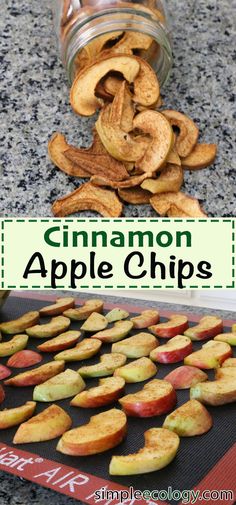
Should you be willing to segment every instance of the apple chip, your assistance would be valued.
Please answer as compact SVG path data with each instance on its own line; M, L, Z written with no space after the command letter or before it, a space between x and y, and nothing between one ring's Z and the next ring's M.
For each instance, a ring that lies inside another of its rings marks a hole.
M189 155L192 151L196 144L198 139L199 131L197 127L193 121L187 116L177 111L173 110L165 110L161 112L168 120L172 126L179 128L179 133L176 139L176 148L178 153L180 157L185 157Z
M155 194L159 193L172 192L178 192L183 184L183 170L180 166L168 164L162 171L157 179L147 179L141 184L141 188Z
M97 187L90 183L87 183L80 186L78 189L62 198L55 201L52 207L52 211L55 216L62 217L84 210L93 210L105 217L119 217L122 212L122 205L115 192L107 189Z
M143 182L146 178L151 176L153 174L149 173L131 177L124 181L114 181L109 179L105 177L94 176L91 178L91 182L97 186L109 186L116 189L123 188L131 188L137 186Z
M70 146L64 153L65 157L77 165L84 166L86 170L89 175L99 175L103 176L108 174L116 180L122 180L128 178L128 173L123 163L117 160L110 156L108 152L99 155L97 154L91 154L84 152L76 147Z
M181 217L185 218L189 217L189 214L186 213L180 209L175 205L171 205L168 212L167 211L167 216L170 217Z
M176 149L175 145L174 145L168 155L166 162L172 164L172 165L176 165L180 166L182 165L181 160Z
M106 44L112 41L115 43L114 41L119 39L122 35L123 31L116 31L114 32L106 33L97 37L85 46L84 49L86 51L87 57L87 64L91 63L97 58L99 54L103 49Z
M113 75L108 75L104 81L104 89L107 94L112 95L112 97L116 95L122 83L122 79L117 76Z
M81 177L85 178L90 176L87 171L77 164L69 160L65 155L65 151L69 148L69 144L67 144L65 137L61 133L57 132L53 134L53 135L49 141L48 146L48 153L51 161L61 170L67 174L72 176Z
M114 52L126 54L133 54L133 50L141 49L148 50L150 47L152 43L153 39L149 36L140 32L137 32L127 31L124 35L112 48L112 52Z
M154 71L150 65L143 59L136 56L136 58L140 65L140 70L134 81L134 90L133 101L139 104L144 106L149 107L153 105L158 101L160 94L160 88L158 80L156 75Z
M169 192L164 193L155 195L150 198L150 204L159 215L163 216L167 215L170 209L173 205L181 211L179 212L187 214L182 217L196 217L194 218L201 217L206 218L207 216L202 210L199 203L197 199L185 194L181 192L175 193Z
M186 157L181 159L181 162L184 169L192 170L196 170L206 168L214 162L217 152L217 148L216 144L202 144L198 143L194 148L190 154Z
M127 132L131 131L133 128L134 108L131 94L127 85L126 81L123 81L120 86L118 92L117 92L111 105L110 106L109 118L109 122L120 127L122 131Z
M148 204L151 196L150 192L145 190L138 186L136 186L131 188L125 189L118 189L118 193L121 199L128 203L136 205L139 204Z

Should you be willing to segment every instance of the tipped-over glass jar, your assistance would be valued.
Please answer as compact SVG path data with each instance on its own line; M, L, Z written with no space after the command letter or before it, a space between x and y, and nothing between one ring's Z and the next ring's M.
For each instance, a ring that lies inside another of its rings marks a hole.
M98 58L115 53L122 53L140 56L148 61L156 72L161 86L167 80L172 64L172 55L169 26L163 0L122 1L118 0L53 0L56 27L62 60L68 75L70 85L78 71Z

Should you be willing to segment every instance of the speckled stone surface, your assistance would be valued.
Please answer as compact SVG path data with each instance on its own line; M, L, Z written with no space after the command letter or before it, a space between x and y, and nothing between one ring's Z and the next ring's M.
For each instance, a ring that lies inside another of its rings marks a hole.
M47 142L52 132L58 130L64 132L70 142L84 146L88 145L93 119L81 119L74 115L69 105L67 80L58 55L56 39L53 29L49 1L6 0L1 8L0 33L1 72L0 77L1 95L3 106L0 119L3 137L1 144L1 178L0 215L5 216L51 216L51 204L56 198L72 191L79 185L80 181L70 178L52 166L47 157ZM163 90L165 106L185 111L200 125L202 141L219 143L219 153L215 166L203 171L185 174L185 191L199 198L209 216L236 216L235 128L233 129L236 117L235 98L235 48L236 0L167 0L172 19L173 33L174 67L169 82ZM124 210L124 216L154 216L155 212L148 206L127 206ZM88 212L82 215L94 215Z

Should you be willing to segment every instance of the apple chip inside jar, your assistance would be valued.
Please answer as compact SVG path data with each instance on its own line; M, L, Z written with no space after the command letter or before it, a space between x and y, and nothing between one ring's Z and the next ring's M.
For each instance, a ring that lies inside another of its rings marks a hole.
M183 184L183 170L180 166L168 164L161 172L158 178L154 179L147 179L141 184L141 188L150 192L154 194L160 193L164 193L168 191L178 192Z
M183 212L187 215L182 217L201 217L205 218L207 217L201 208L198 200L192 197L181 192L174 193L170 192L154 195L150 199L150 204L159 215L163 216L167 215L171 207L174 206L179 209L181 217ZM175 217L180 217L179 215Z

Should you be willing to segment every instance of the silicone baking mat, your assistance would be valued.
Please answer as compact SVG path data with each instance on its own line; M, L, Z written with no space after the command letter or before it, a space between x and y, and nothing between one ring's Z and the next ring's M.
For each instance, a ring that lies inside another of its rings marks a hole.
M87 457L74 457L64 455L56 451L57 440L40 443L25 444L14 446L11 441L17 428L0 431L0 469L15 474L62 493L91 504L96 503L95 491L102 488L120 490L132 487L139 490L167 490L171 488L175 490L206 489L235 489L236 438L236 409L235 404L214 408L207 407L214 419L214 427L206 434L200 437L182 438L177 456L171 464L162 470L140 476L119 477L109 476L108 469L112 454L127 454L135 452L143 445L143 432L152 427L161 427L165 416L155 417L145 419L135 418L128 418L128 436L118 447L104 453ZM11 320L30 310L36 310L55 301L56 295L49 296L43 295L39 298L36 293L21 294L9 297L1 312L1 320ZM92 415L113 407L114 405L96 409L80 409L69 405L70 399L56 402L69 413L73 420L73 427L86 423ZM33 387L17 388L6 387L6 398L1 408L17 407L32 398ZM179 364L173 365L159 365L157 378L162 378ZM177 391L178 406L189 400L189 390ZM144 383L126 384L126 394L141 389ZM122 299L120 305L134 315L143 310L142 306L136 307L122 304ZM146 503L153 504L152 500L133 500L125 502L130 505ZM194 325L201 316L188 313L190 325ZM83 361L75 363L71 362L66 365L76 370L85 364ZM29 339L28 348L35 349L40 339ZM48 407L49 403L37 403L36 414ZM170 312L161 312L161 321L165 321L168 316L173 313L170 305ZM110 503L107 499L98 503L106 505L119 503L120 499L114 499ZM98 379L85 380L88 387L97 385ZM53 354L45 353L43 363L53 360ZM233 321L224 321L224 331L229 331ZM86 361L86 365L98 362L98 356ZM100 353L109 352L111 346L103 345ZM72 322L71 329L78 329L81 322ZM176 505L176 501L161 501L157 503ZM158 308L158 304L150 301L150 308ZM113 304L105 304L105 312L111 308ZM228 498L224 503L229 505L235 501ZM84 304L83 300L76 299L76 305ZM194 343L195 350L201 347L201 343ZM213 378L214 374L211 370L208 377ZM50 318L43 318L41 322L47 322ZM1 363L5 364L7 359L2 358ZM134 330L133 334L143 330ZM16 373L22 372L19 368Z

